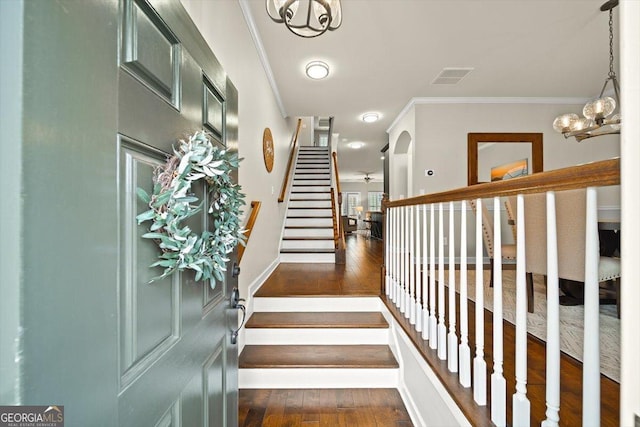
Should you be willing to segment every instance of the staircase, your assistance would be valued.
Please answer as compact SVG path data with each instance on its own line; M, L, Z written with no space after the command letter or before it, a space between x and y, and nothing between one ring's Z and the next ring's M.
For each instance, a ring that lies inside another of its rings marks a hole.
M284 263L335 263L335 246L333 234L333 223L331 199L331 183L330 152L327 147L319 147L301 146L298 152L287 212L283 237L280 252L280 261Z
M245 335L245 345L240 355L239 366L239 385L241 389L266 388L270 389L287 388L393 388L398 387L399 369L398 364L388 344L390 338L389 325L380 311L380 298L362 297L345 298L337 297L255 297L254 302L254 313L246 324ZM298 311L303 307L305 312Z

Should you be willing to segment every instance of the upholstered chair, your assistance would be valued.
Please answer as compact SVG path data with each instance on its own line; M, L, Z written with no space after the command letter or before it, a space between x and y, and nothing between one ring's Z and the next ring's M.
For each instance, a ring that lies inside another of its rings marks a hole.
M493 287L494 259L494 242L493 219L490 215L486 206L488 201L483 201L482 206L482 232L485 249L490 260L491 271L490 276L490 286ZM516 244L501 244L501 254L502 260L510 260L512 261L516 259ZM475 213L477 205L475 200L471 200L470 203Z
M556 222L558 253L558 275L560 279L570 280L584 283L585 277L586 209L586 191L582 189L560 192L556 192L555 198L556 210ZM533 274L547 275L546 202L545 193L525 195L524 201L525 213L525 239L527 282L529 293L529 311L533 313ZM616 297L619 306L620 297L619 293L620 259L611 257L599 256L598 281L603 282L611 280L615 281ZM507 202L515 217L516 197L509 197Z

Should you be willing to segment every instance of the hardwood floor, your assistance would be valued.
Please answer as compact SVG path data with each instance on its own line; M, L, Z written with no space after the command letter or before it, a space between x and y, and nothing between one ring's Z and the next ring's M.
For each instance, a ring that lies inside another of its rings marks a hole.
M350 296L376 296L380 294L380 267L382 263L382 242L374 239L368 239L361 235L354 234L346 236L346 265L330 264L306 264L290 263L280 264L254 296L258 297L317 296L333 296L337 295Z
M246 389L240 391L239 426L282 427L286 426L323 427L407 427L413 426L398 391L394 389L283 389L269 390Z
M262 287L256 296L268 297L341 295L346 296L380 295L382 247L381 241L367 239L359 235L350 235L347 239L347 266L331 265L281 264ZM301 420L305 419L302 402L313 391L305 390L241 390L241 425L304 425ZM491 425L489 407L478 407L473 400L471 389L465 389L459 385L458 376L449 374L446 362L440 361L392 304L383 298L390 310L414 342L416 347L423 355L474 425ZM561 360L561 393L560 426L581 425L582 376L582 364L563 353ZM529 336L528 376L527 393L531 401L532 425L539 425L545 415L545 344L537 338ZM619 384L601 376L601 426L614 426L619 424ZM510 323L504 322L504 349L505 359L504 370L507 386L508 421L511 419L511 399L515 385L513 358L515 329ZM307 425L356 425L377 426L410 425L403 418L383 425L376 419L376 424L352 424L345 416L332 413L332 423L318 420ZM492 372L491 349L491 329L492 313L485 309L485 359L488 367L487 378ZM474 338L473 312L474 306L470 301L469 332L470 340ZM298 414L289 419L283 415L290 398L293 403L289 411ZM281 420L282 424L258 424L268 419ZM368 392L372 405L379 400ZM340 404L343 394L338 394L336 398ZM312 390L322 394L323 390ZM473 353L474 343L470 342ZM329 400L335 397L322 397ZM266 410L271 405L274 409Z

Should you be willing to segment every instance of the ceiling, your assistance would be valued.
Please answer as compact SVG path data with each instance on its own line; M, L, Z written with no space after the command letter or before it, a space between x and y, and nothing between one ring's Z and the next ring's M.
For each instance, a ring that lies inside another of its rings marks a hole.
M272 22L265 11L265 0L239 0L250 27L263 46L263 53L271 73L285 116L334 116L334 132L339 134L338 150L341 180L362 180L366 171L377 180L382 180L381 150L388 142L387 130L413 97L597 97L608 71L608 15L598 9L605 0L346 0L342 1L343 22L340 28L309 40L293 35L284 25ZM443 68L474 68L471 73L455 85L435 85L431 83ZM331 66L330 76L323 80L310 80L304 73L305 64L313 60L322 60ZM362 113L376 111L382 118L372 125L361 121ZM366 145L358 150L347 148L346 143L360 140ZM618 24L616 7L614 26Z

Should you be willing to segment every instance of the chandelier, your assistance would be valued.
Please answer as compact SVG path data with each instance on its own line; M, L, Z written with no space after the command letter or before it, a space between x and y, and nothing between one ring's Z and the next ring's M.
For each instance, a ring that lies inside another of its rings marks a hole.
M618 5L618 0L610 0L603 4L600 9L602 11L609 11L609 72L598 98L586 104L583 109L583 113L584 117L580 118L577 114L571 113L564 114L556 118L553 123L553 128L558 132L562 133L566 138L575 137L578 142L588 138L604 135L619 134L621 126L621 117L620 113L610 116L615 110L620 98L618 81L614 70L613 41L613 9ZM608 96L604 96L605 91L610 82L612 84L615 98Z
M342 21L342 17L340 0L266 0L266 8L269 16L275 23L284 23L289 30L300 37L309 38L316 37L323 34L328 30L333 31L340 27Z

